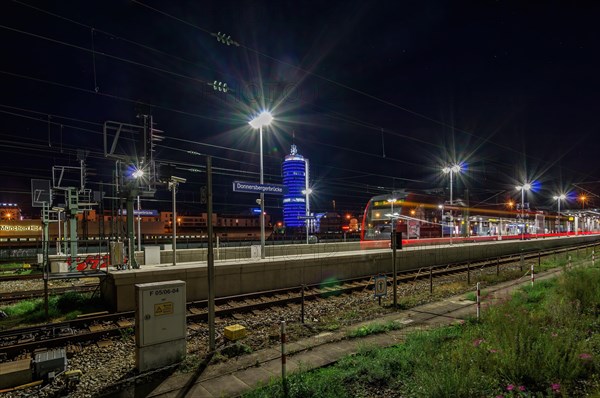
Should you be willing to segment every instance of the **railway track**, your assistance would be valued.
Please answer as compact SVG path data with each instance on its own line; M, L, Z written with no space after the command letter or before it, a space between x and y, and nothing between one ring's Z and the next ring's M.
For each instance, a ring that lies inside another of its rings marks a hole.
M10 359L37 349L63 346L67 347L67 352L77 352L79 344L87 342L95 342L130 332L135 325L135 311L116 313L97 313L80 316L75 320L1 331L0 336L0 354ZM308 285L287 289L280 289L219 298L215 300L215 316L224 317L251 312L258 313L271 307L297 304L334 295L348 294L373 288L372 278L357 278L338 281L334 284L316 285ZM427 278L431 279L453 274L466 273L468 278L471 272L481 269L514 263L521 261L521 253L488 261L473 263L449 264L417 270L398 273L397 278L398 284L410 282ZM188 327L194 329L193 325L208 319L207 300L187 303L187 317ZM523 254L524 260L530 260L573 250L566 248L565 249ZM388 283L392 282L392 274L387 274Z
M36 298L44 297L44 291L40 289L34 289L36 290L17 291L0 293L0 303L7 304L7 303ZM89 284L78 286L52 287L48 289L48 295L58 295L70 292L86 293L98 291L99 283L94 284Z

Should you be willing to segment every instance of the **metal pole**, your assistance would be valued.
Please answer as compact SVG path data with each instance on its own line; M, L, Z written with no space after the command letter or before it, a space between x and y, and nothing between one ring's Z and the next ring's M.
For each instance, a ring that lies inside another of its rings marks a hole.
M208 283L208 309L209 343L210 351L214 351L216 346L215 341L215 288L213 240L213 230L212 217L213 213L212 190L212 160L210 156L207 156L206 162L207 178L207 228L208 236L207 259Z
M453 178L453 172L451 168L450 170L450 207L450 214L451 226L451 230L450 239L451 237L450 243L452 244L454 229L454 223L452 206L453 204L453 190L452 186Z
M397 308L397 286L396 253L397 247L396 240L397 242L396 222L395 218L392 218L393 222L392 229L392 261L393 283L393 304L394 308Z
M286 377L286 352L285 348L286 340L286 325L285 320L281 320L281 354L282 376L282 382L284 390L284 396L288 397L288 393Z
M524 240L525 225L524 214L524 187L521 187L522 198L521 203L521 220L523 224L522 229L522 240Z
M62 247L61 234L61 211L58 211L58 237L57 250L57 254L60 255L62 254L61 245Z
M262 191L260 194L261 218L260 216L261 240L261 259L265 259L265 225L264 202L264 194ZM263 157L263 129L261 124L259 129L260 143L260 184L264 184Z
M558 199L558 213L557 217L558 231L556 232L560 233L561 232L560 229L561 231L560 224L560 199Z
M496 274L498 277L499 273L499 258L497 258L496 265Z
M176 198L177 182L171 180L172 196L173 215L172 220L172 242L173 262L173 266L177 265L176 264L176 243L177 223L176 202Z
M137 199L137 203L138 217L137 221L138 231L138 251L141 251L141 214L139 213L141 209L140 198L138 194Z
M305 321L305 285L302 285L301 288L301 321L304 325Z
M481 318L480 317L481 298L480 293L480 282L477 282L476 289L476 293L477 311L477 319Z
M471 281L470 274L470 262L468 262L467 265L467 283L469 286Z
M535 285L534 284L534 266L532 263L530 268L531 274L531 286Z
M310 194L309 187L309 163L307 159L305 159L305 212L307 217L311 216L310 215L310 211L309 194ZM306 220L306 243L309 244L309 231L310 221L308 217Z
M308 218L305 220L306 234L306 244L309 244L309 222ZM308 214L306 215L308 216Z
M433 280L432 271L432 267L429 267L429 278L430 296L433 292Z
M520 260L520 271L523 271L524 259L523 249L521 249Z

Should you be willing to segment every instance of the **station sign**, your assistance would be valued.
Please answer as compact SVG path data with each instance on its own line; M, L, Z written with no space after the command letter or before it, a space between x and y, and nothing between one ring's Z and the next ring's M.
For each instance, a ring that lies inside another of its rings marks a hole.
M236 192L253 193L276 194L284 194L284 186L277 184L263 184L250 182L238 181L233 181L233 191Z
M297 219L302 220L315 220L318 218L315 216L299 215L297 218Z
M138 210L134 209L134 213L133 211L134 216L149 216L156 217L159 215L158 210L153 210L149 209L143 210ZM126 215L127 215L127 210L123 208L122 212L120 209L119 214Z

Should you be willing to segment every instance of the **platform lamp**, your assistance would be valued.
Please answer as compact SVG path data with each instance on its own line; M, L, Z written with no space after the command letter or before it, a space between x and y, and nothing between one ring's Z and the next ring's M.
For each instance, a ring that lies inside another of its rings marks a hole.
M460 164L454 164L444 167L442 170L445 174L449 174L450 180L450 206L454 205L453 204L453 174L456 173L460 173L462 169ZM452 208L450 208L451 218L452 223L451 228L451 232L450 236L451 238L451 242L452 244L452 240L454 231L454 220L452 216Z
M168 188L172 193L172 204L173 208L172 223L172 242L173 262L173 266L177 265L176 264L176 251L177 229L177 224L176 201L176 194L178 185L187 181L186 179L181 177L171 176L168 184Z
M391 241L392 257L393 289L393 305L395 310L397 307L397 267L396 262L397 254L396 256L397 246L397 234L396 230L397 226L397 218L393 208L394 203L397 202L397 198L390 198L386 200L391 206L391 212L390 216L391 220Z
M260 184L264 184L263 157L263 127L267 127L273 120L273 117L271 113L267 111L263 111L257 116L249 122L250 126L255 129L259 129L260 158ZM265 259L265 223L264 200L264 192L260 192L260 197L261 215L260 219L261 237L261 259Z
M141 216L139 213L141 209L140 197L141 196L137 195L137 205L138 215L137 219L138 239L138 251L141 251ZM140 168L135 170L132 174L132 175L135 179L139 179L143 178L144 174L144 170Z
M302 194L306 195L305 196L305 213L306 219L305 217L306 235L306 243L309 244L309 234L310 218L310 214L309 197L312 193L314 191L310 188L308 188L308 184L306 189L302 190Z
M524 199L525 191L529 191L531 188L531 184L529 183L525 183L522 185L516 186L517 190L521 191L521 218L523 223L522 234L522 241L524 238L525 227L524 210Z
M553 199L557 201L557 221L556 223L558 227L557 228L557 229L560 234L560 216L561 212L560 209L561 201L566 199L566 195L565 194L561 194L559 195L553 196Z

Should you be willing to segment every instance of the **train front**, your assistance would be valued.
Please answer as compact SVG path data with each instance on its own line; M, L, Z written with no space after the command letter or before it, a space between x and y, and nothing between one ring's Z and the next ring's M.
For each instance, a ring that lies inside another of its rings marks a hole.
M403 199L391 197L387 195L380 195L370 199L365 208L362 224L361 233L361 249L384 248L389 248L391 241L391 233L398 216L401 212Z

